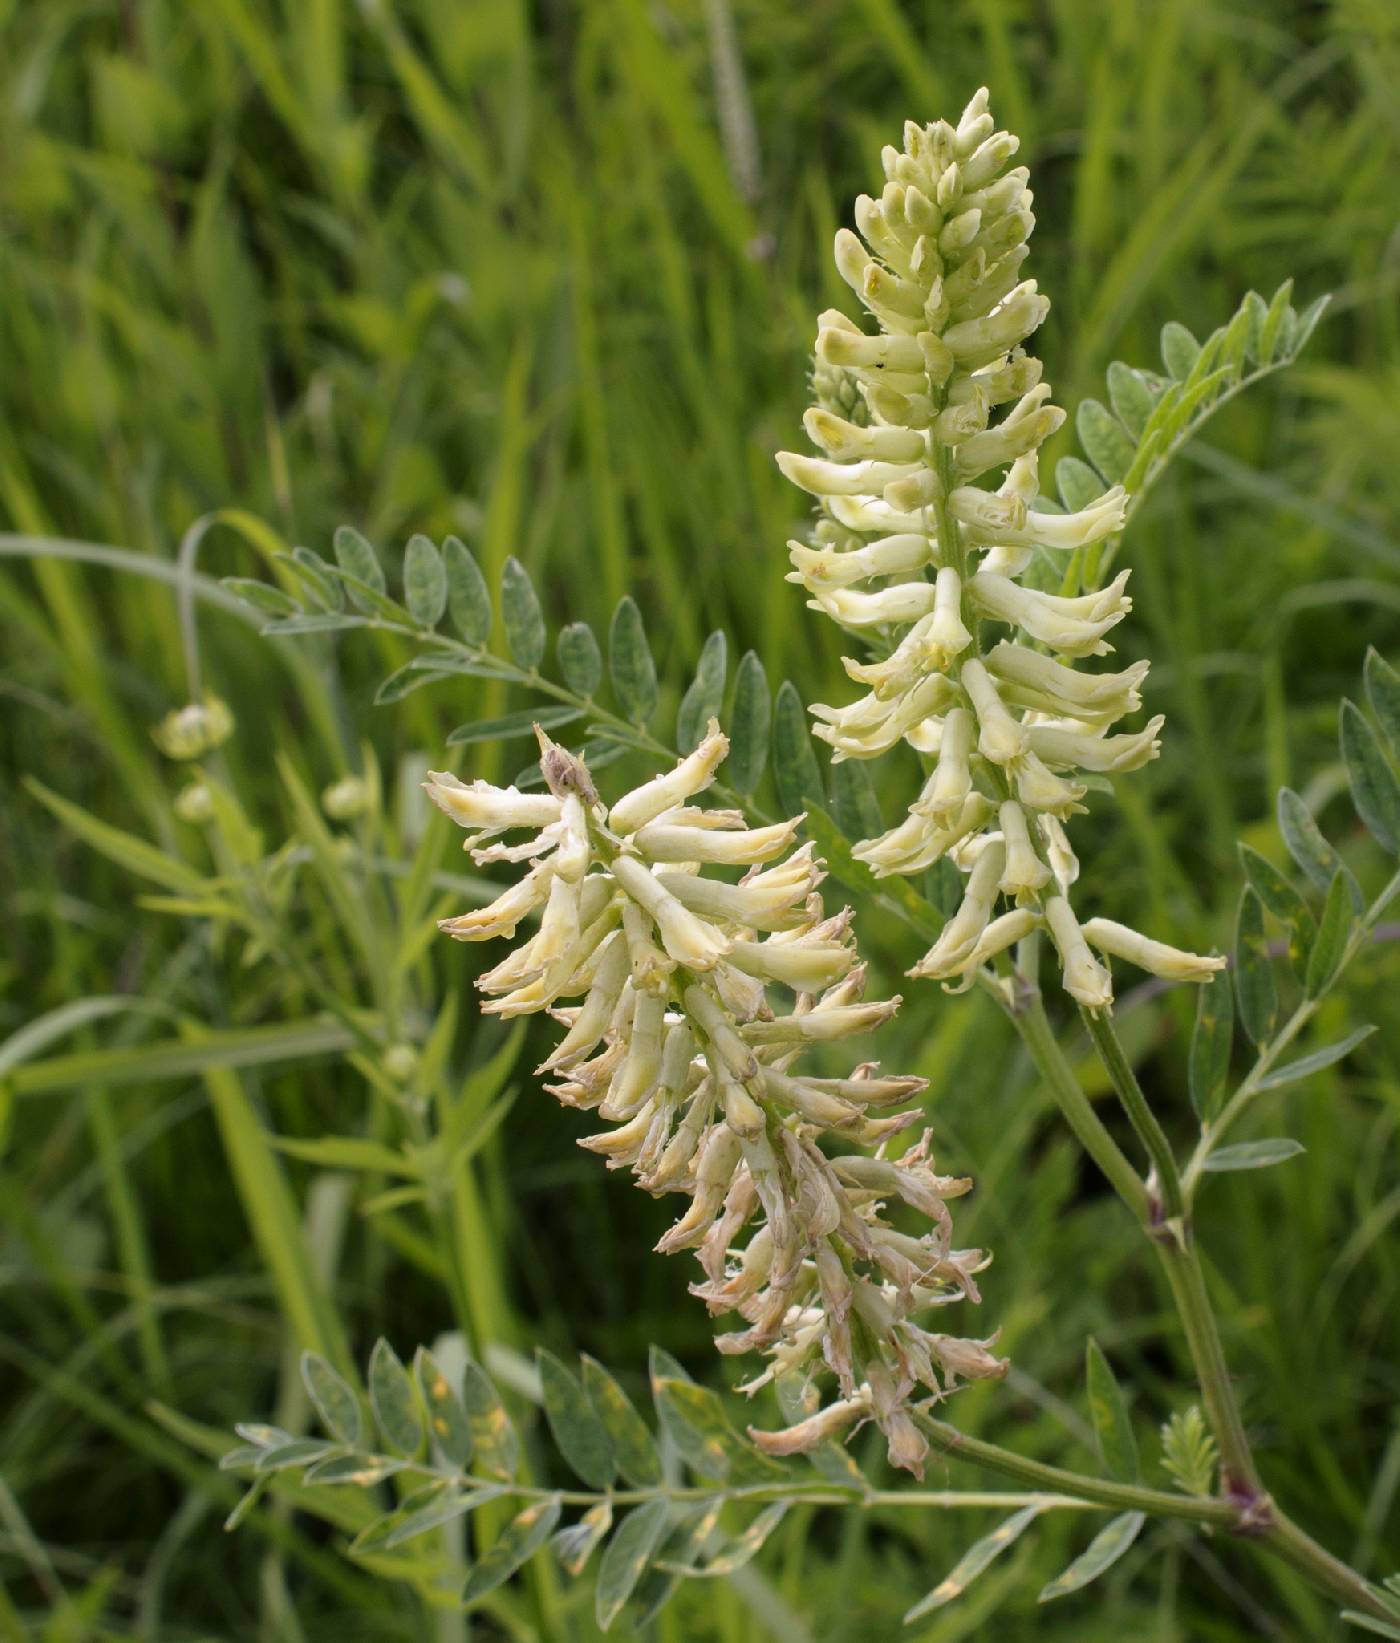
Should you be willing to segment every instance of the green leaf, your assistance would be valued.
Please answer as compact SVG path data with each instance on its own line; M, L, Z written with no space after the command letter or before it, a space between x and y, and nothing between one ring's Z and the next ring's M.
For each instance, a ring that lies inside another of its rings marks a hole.
M1400 848L1400 785L1386 758L1376 734L1356 706L1344 699L1340 715L1340 745L1355 809L1366 828L1381 845L1393 854Z
M1107 369L1107 384L1113 412L1135 440L1140 439L1156 403L1156 397L1149 388L1141 373L1120 361L1113 361Z
M613 690L625 716L635 724L642 725L647 722L655 708L657 700L657 681L655 665L646 637L641 613L634 599L627 594L619 602L614 612L609 633L609 668Z
M464 1370L462 1396L470 1427L476 1463L481 1470L507 1480L514 1478L519 1461L519 1445L514 1426L491 1379L473 1359L467 1359Z
M302 1354L300 1366L303 1383L327 1433L352 1448L358 1447L362 1440L362 1425L359 1403L350 1387L321 1354L308 1350Z
M1285 787L1280 790L1277 803L1278 819L1283 840L1294 861L1316 890L1326 894L1337 872L1342 872L1350 879L1354 906L1360 911L1363 905L1360 890L1335 849L1323 835L1303 800L1295 791Z
M258 630L263 637L279 637L342 631L367 626L366 617L336 612L323 612L294 616L269 622Z
M1111 1477L1121 1482L1134 1483L1139 1479L1139 1460L1135 1438L1121 1390L1111 1368L1096 1341L1089 1338L1086 1349L1086 1386L1089 1409L1103 1464Z
M1264 934L1262 904L1253 890L1247 886L1241 896L1236 927L1235 988L1241 1024L1253 1043L1259 1044L1269 1037L1276 1019L1278 1000L1276 982Z
M492 605L488 586L475 558L463 542L455 536L448 536L443 547L449 614L454 625L468 645L478 648L483 647L489 639L493 623Z
M783 1520L789 1508L788 1503L778 1502L764 1508L741 1533L731 1538L722 1549L702 1564L683 1565L668 1563L661 1566L690 1578L719 1578L729 1576L752 1561L767 1539Z
M653 1362L652 1389L660 1423L687 1464L702 1476L738 1483L771 1481L784 1475L784 1469L741 1438L730 1423L719 1395L689 1379L667 1375L660 1364Z
M1289 933L1289 957L1296 970L1302 968L1316 935L1316 921L1303 898L1285 876L1267 860L1243 842L1237 847L1247 879L1267 910L1287 928Z
M462 1591L462 1603L471 1604L503 1584L549 1539L560 1517L560 1501L556 1495L531 1504L517 1515L470 1571Z
M344 589L332 573L332 567L319 555L304 546L296 546L289 556L278 554L277 559L288 567L317 602L329 611L338 611L344 603Z
M1135 443L1118 419L1098 400L1089 397L1080 403L1076 416L1076 429L1081 445L1096 468L1111 484L1121 481L1131 467L1135 453Z
M410 539L405 550L404 573L405 602L410 614L419 626L426 629L434 629L446 610L448 597L447 574L442 556L433 542L424 534L415 534Z
M730 749L725 768L726 779L741 795L750 795L756 790L768 762L771 718L771 695L762 661L751 649L743 657L737 670L730 729Z
M593 1488L604 1490L611 1486L617 1467L613 1442L578 1379L557 1357L542 1348L536 1348L536 1362L540 1375L545 1412L553 1435L562 1455L580 1479Z
M1371 647L1367 652L1364 674L1367 699L1384 735L1393 756L1400 758L1400 674Z
M311 1466L304 1475L303 1482L307 1485L370 1487L405 1470L410 1463L406 1459L360 1453L337 1453Z
M470 1464L473 1452L472 1432L464 1404L431 1353L420 1346L415 1357L415 1376L429 1413L429 1423L432 1435L448 1463L464 1468Z
M1127 1552L1139 1535L1146 1521L1145 1513L1134 1511L1119 1515L1095 1536L1089 1547L1039 1593L1038 1602L1048 1602L1082 1589L1100 1576Z
M1170 375L1178 381L1184 381L1189 375L1201 352L1200 344L1186 327L1175 321L1169 321L1162 329L1160 341L1162 359Z
M260 1473L268 1473L304 1467L336 1451L337 1445L320 1439L298 1438L277 1447L261 1451L256 1463L256 1470Z
M140 838L97 819L85 810L53 792L30 775L23 780L27 791L36 798L78 838L123 869L178 893L200 897L210 889L210 882L193 867Z
M1279 353L1287 351L1282 347L1286 340L1286 323L1292 311L1290 306L1293 284L1291 278L1285 280L1276 291L1270 302L1262 324L1257 346L1259 359L1264 363L1272 362Z
M677 718L677 748L683 754L688 754L699 744L711 719L719 716L722 706L727 674L727 641L724 632L717 630L709 635L702 649L695 677L682 699Z
M1198 987L1196 1017L1189 1055L1188 1078L1191 1103L1199 1120L1204 1124L1215 1116L1227 1082L1233 1037L1233 991L1229 977Z
M1344 1610L1339 1617L1351 1624L1389 1641L1389 1643L1400 1643L1400 1617L1393 1623L1370 1616L1356 1611Z
M410 1540L456 1520L504 1493L499 1487L466 1488L445 1480L431 1483L409 1495L395 1511L377 1519L360 1532L349 1548L353 1555L388 1551Z
M349 525L343 525L334 532L333 545L336 560L343 570L377 593L383 594L387 591L384 573L375 550L362 534ZM347 588L351 601L364 612L374 611L374 603L352 585Z
M592 1553L611 1528L613 1519L613 1508L610 1500L605 1499L590 1507L576 1523L556 1532L550 1543L551 1549L565 1571L573 1578L581 1573Z
M924 1598L904 1615L904 1624L910 1624L961 1596L974 1579L988 1567L992 1561L1008 1549L1038 1515L1041 1508L1031 1506L1022 1509L1002 1522L998 1527L979 1540L968 1550L944 1579Z
M521 668L530 671L537 669L545 651L545 624L538 596L528 572L514 555L507 557L503 568L501 583L501 609L509 654Z
M394 1449L408 1456L416 1455L423 1440L423 1427L412 1381L406 1369L388 1341L381 1337L375 1344L370 1359L368 1379L369 1396L375 1417L387 1443Z
M1302 1154L1305 1150L1301 1143L1291 1138L1269 1138L1221 1148L1209 1154L1202 1167L1205 1171L1220 1173L1269 1167Z
M535 724L546 730L560 727L582 718L583 708L560 704L521 710L495 719L475 721L458 727L448 735L448 745L469 745L488 741L503 740L532 734Z
M1316 998L1329 986L1341 966L1352 931L1354 920L1349 887L1342 873L1338 872L1329 888L1316 938L1309 956L1304 979L1304 990L1309 998Z
M619 1471L633 1487L648 1488L657 1486L662 1480L661 1465L652 1434L623 1389L604 1366L591 1357L582 1355L583 1384L593 1408L611 1440Z
M1077 512L1102 495L1105 488L1102 478L1089 464L1075 456L1065 456L1058 461L1055 468L1055 481L1060 499L1068 511Z
M848 838L867 840L878 836L885 830L873 784L866 761L847 760L832 766L830 776L832 806L837 824Z
M1374 1026L1368 1025L1357 1029L1338 1042L1273 1069L1257 1082L1256 1089L1260 1091L1281 1087L1304 1080L1340 1061L1377 1030Z
M591 627L585 622L576 622L567 625L560 631L557 642L557 651L561 672L568 687L579 695L590 699L594 696L602 680L603 666L599 645Z
M790 681L785 681L778 691L773 721L773 769L780 805L785 816L794 816L816 805L824 808L826 803L821 774L809 729L807 716L796 688Z
M416 658L387 676L375 692L374 705L379 706L389 705L402 699L415 690L423 686L440 682L453 676L455 670L443 669L434 671L420 666L422 658Z
M280 587L259 579L224 577L220 582L221 586L256 609L270 615L282 617L300 613L301 608L295 599Z
M639 1505L623 1519L605 1550L598 1569L595 1602L596 1621L601 1631L607 1632L640 1580L666 1531L670 1508L665 1500L657 1499Z
M417 1179L420 1174L419 1169L405 1154L383 1144L363 1138L333 1135L314 1139L275 1137L271 1139L280 1152L327 1169L388 1173Z

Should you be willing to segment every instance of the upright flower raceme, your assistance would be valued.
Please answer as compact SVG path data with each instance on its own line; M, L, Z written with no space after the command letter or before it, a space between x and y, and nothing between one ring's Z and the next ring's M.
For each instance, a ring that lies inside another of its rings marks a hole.
M803 1450L872 1419L884 1430L892 1462L919 1473L928 1446L910 1413L911 1398L941 1395L959 1380L1000 1376L1006 1368L985 1343L928 1330L916 1315L959 1299L976 1300L982 1252L953 1249L949 1200L969 1191L971 1181L935 1174L926 1135L903 1150L890 1143L919 1120L918 1112L892 1112L926 1087L923 1078L883 1076L868 1062L843 1077L810 1076L796 1067L807 1048L866 1033L892 1016L900 1001L866 1002L847 909L828 917L818 887L824 872L810 845L793 848L800 819L750 830L739 813L691 804L711 783L729 744L712 721L705 740L673 769L604 807L583 762L540 735L546 792L525 792L433 773L425 786L437 805L472 834L465 843L478 863L522 863L525 875L487 907L443 922L457 940L510 939L537 914L539 927L477 981L495 1015L551 1012L567 1031L542 1068L563 1104L593 1111L610 1126L580 1142L654 1194L682 1192L691 1202L657 1247L696 1250L704 1279L691 1287L715 1314L735 1313L745 1326L717 1337L722 1352L764 1351L771 1362L749 1389L780 1375L835 1374L839 1398L793 1428L753 1436L774 1454ZM920 1237L897 1230L885 1210L900 1200L932 1223ZM860 1149L829 1156L817 1143L822 1137ZM794 996L786 1009L773 1002L774 986ZM737 882L710 872L744 868Z
M1111 651L1106 636L1130 609L1126 571L1105 588L1071 596L1044 592L1021 581L1038 551L1058 562L1122 529L1125 495L1117 486L1076 514L1038 507L1038 449L1064 420L1024 343L1043 321L1049 302L1020 274L1033 224L1027 169L1010 167L1018 139L996 129L982 89L956 124L906 125L904 150L884 149L885 188L856 202L858 235L842 228L835 241L835 264L880 329L872 336L836 310L820 316L807 433L823 455L778 454L783 473L820 502L812 541L790 543L793 573L816 607L878 650L876 660L844 662L867 693L847 706L812 708L835 759L875 757L903 741L936 762L903 823L854 851L878 874L912 874L948 856L967 877L962 905L912 975L963 979L1039 927L1058 948L1065 988L1087 1008L1106 1008L1112 1001L1111 975L1093 949L1176 979L1208 981L1224 960L1180 952L1105 919L1080 925L1067 898L1079 868L1063 827L1088 791L1082 776L1135 770L1157 755L1162 719L1113 735L1115 723L1140 709L1145 661L1116 671L1086 671L1075 664Z

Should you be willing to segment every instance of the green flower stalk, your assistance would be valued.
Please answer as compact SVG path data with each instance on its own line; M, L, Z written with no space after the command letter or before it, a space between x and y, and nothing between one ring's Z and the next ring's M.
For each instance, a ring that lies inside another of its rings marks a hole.
M461 827L475 861L526 864L526 874L488 907L442 922L455 939L515 938L519 925L538 913L538 928L478 980L487 1012L507 1017L548 1010L567 1030L541 1069L561 1103L595 1113L610 1126L580 1142L654 1194L682 1192L691 1202L657 1246L662 1252L695 1249L705 1277L691 1288L715 1314L735 1313L746 1327L718 1336L723 1353L764 1352L770 1361L748 1391L781 1374L806 1379L825 1368L835 1375L839 1398L795 1427L753 1437L771 1453L797 1453L872 1419L883 1429L892 1462L920 1473L928 1444L909 1412L912 1398L941 1396L959 1381L1005 1374L989 1343L923 1329L915 1316L961 1299L979 1300L975 1277L988 1260L980 1250L954 1250L948 1201L970 1190L970 1180L935 1174L926 1135L899 1151L889 1143L920 1120L918 1111L893 1112L927 1087L924 1078L883 1076L868 1062L843 1077L814 1076L797 1069L808 1048L864 1034L892 1017L901 1000L867 1002L847 909L829 917L817 888L824 874L811 846L792 848L801 818L750 830L736 811L702 809L690 803L711 784L729 745L712 720L706 738L674 768L604 807L584 763L540 734L545 793L527 793L432 772L426 790ZM885 1213L891 1201L906 1203L932 1224L920 1237L897 1230ZM875 1151L824 1153L818 1139ZM516 830L530 834L521 844L498 842ZM744 868L736 883L710 871ZM775 986L793 996L786 1008L773 1000Z
M854 850L878 875L918 873L946 856L967 876L962 906L911 974L969 985L979 967L1041 928L1058 949L1065 989L1088 1009L1112 1004L1112 976L1097 952L1175 979L1208 982L1224 960L1180 952L1105 919L1080 925L1067 897L1080 869L1063 824L1084 809L1085 776L1131 771L1157 756L1161 716L1132 732L1109 734L1116 722L1138 711L1147 663L1090 673L1076 664L1111 651L1106 635L1130 612L1126 571L1106 588L1072 597L1045 592L1023 580L1039 549L1053 562L1110 536L1124 525L1125 492L1116 486L1078 513L1039 508L1038 450L1065 419L1023 345L1046 317L1048 300L1020 274L1034 222L1026 168L1009 166L1019 142L994 128L985 88L974 96L957 124L905 125L905 149L882 152L887 181L879 199L861 195L854 210L860 233L837 232L835 264L879 327L873 336L835 310L819 318L813 405L803 422L821 456L779 453L783 474L819 500L820 514L810 542L791 542L792 580L805 587L811 604L880 652L874 661L845 660L846 670L868 693L848 705L812 707L835 760L876 757L903 741L936 762L903 823Z

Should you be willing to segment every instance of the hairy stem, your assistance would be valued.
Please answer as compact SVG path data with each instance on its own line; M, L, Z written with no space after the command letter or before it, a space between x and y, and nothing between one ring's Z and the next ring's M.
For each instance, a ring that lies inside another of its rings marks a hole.
M1179 1170L1169 1142L1149 1104L1123 1049L1109 1012L1081 1009L1081 1016L1123 1108L1149 1155L1165 1219L1169 1222L1179 1222L1185 1214L1185 1204Z

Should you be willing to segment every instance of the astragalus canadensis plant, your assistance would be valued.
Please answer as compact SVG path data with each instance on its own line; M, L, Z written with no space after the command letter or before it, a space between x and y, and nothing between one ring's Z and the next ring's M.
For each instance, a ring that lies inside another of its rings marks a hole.
M1110 1567L1157 1517L1241 1538L1289 1562L1360 1625L1400 1640L1400 1601L1318 1545L1281 1510L1261 1478L1227 1364L1196 1241L1192 1204L1213 1173L1283 1162L1300 1148L1284 1138L1220 1144L1259 1096L1337 1062L1365 1033L1284 1060L1400 886L1396 877L1369 900L1294 793L1280 795L1280 827L1303 888L1249 850L1232 968L1119 922L1080 872L1066 824L1159 751L1162 717L1139 718L1148 665L1102 663L1131 608L1128 569L1107 577L1133 513L1172 455L1218 404L1298 354L1322 310L1254 296L1202 345L1176 324L1163 330L1163 372L1111 366L1108 406L1090 399L1075 418L1086 459L1062 458L1051 496L1038 457L1064 419L1026 346L1049 304L1022 272L1034 219L1015 137L996 130L983 90L955 123L912 124L883 157L886 182L836 237L836 265L876 328L834 311L820 316L806 430L822 455L780 454L782 471L818 501L808 540L791 543L792 580L861 647L844 665L864 695L812 711L832 765L823 775L791 683L772 699L761 657L745 656L729 693L725 636L712 635L681 703L674 740L653 729L661 693L637 604L622 600L607 643L613 706L605 705L603 651L584 622L559 633L559 679L545 673L545 618L526 570L508 559L499 592L506 653L492 650L493 598L468 547L414 536L404 555L402 603L361 534L338 532L333 563L303 549L277 560L278 582L231 582L282 636L371 627L413 647L379 699L471 675L531 692L532 704L456 732L457 746L536 734L541 757L508 784L431 772L428 794L462 828L476 866L511 878L441 925L451 938L510 944L477 981L488 1016L553 1015L562 1034L539 1070L555 1098L604 1125L579 1141L649 1193L689 1200L658 1248L697 1254L696 1297L721 1319L720 1353L748 1358L746 1438L719 1397L655 1349L650 1376L663 1446L603 1366L540 1354L532 1391L581 1489L552 1484L538 1445L526 1459L465 1305L466 1353L449 1365L420 1350L412 1372L380 1341L363 1385L316 1353L303 1366L325 1439L250 1424L226 1463L255 1477L242 1511L301 1471L299 1502L348 1533L350 1556L444 1598L435 1547L452 1521L472 1515L477 1550L460 1600L482 1602L547 1542L573 1575L600 1545L596 1618L605 1630L628 1604L640 1625L689 1577L726 1575L751 1558L795 1502L859 1509L1013 1509L908 1616L948 1603L1045 1511L1115 1513L1041 1599L1077 1592ZM989 1255L956 1247L951 1204L972 1188L954 1146L938 1140L937 1090L842 1053L891 1018L901 999L869 1001L850 908L822 898L825 873L924 937L905 1014L957 1009L924 981L992 997L1081 1145L1126 1206L1173 1299L1201 1399L1162 1428L1169 1489L1143 1481L1128 1403L1098 1346L1086 1342L1089 1399L1102 1474L1063 1470L967 1435L950 1422L960 1384L1003 1377L995 1329L967 1323ZM1200 1132L1184 1165L1138 1082L1113 1020L1113 961L1199 988L1188 1092ZM1373 719L1345 703L1340 747L1361 821L1385 851L1400 842L1400 677L1373 653L1365 677ZM1038 981L1045 938L1067 992L1141 1152L1136 1163L1086 1094L1047 1012ZM840 1443L873 1422L895 1467L920 1475L931 1460L969 1462L1015 1481L1018 1491L878 1489ZM413 1079L446 1051L387 1043L425 1203L435 1204ZM924 767L895 826L882 823L864 763L888 755ZM645 758L646 778L608 801L608 765ZM1252 1049L1247 1072L1230 1088L1235 1019ZM206 703L175 726L214 746ZM353 1513L324 1502L354 1486L367 1495ZM550 738L572 723L588 731L577 751ZM780 820L758 798L770 767ZM216 784L200 815L224 826Z

